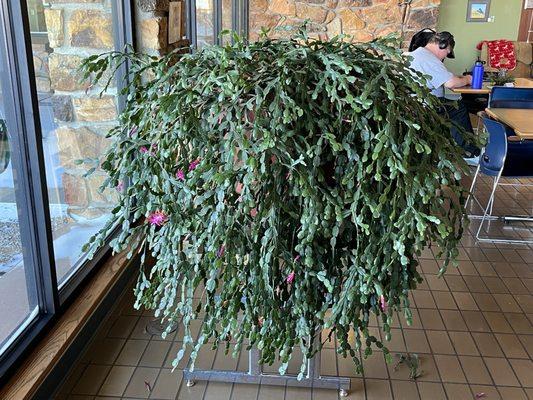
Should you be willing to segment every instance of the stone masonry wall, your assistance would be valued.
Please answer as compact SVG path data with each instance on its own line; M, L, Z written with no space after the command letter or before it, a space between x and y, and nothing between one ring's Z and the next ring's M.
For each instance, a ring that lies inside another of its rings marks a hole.
M413 33L425 27L435 28L437 24L439 0L307 0L250 0L250 40L256 40L262 27L275 29L271 32L271 37L283 37L290 36L304 21L308 20L308 31L316 37L329 38L342 33L353 36L354 41L366 41L395 32L401 32L403 15L406 14L404 29L405 33L404 37L407 42Z
M39 70L48 72L46 76L38 77L38 88L40 93L49 93L52 105L55 130L52 134L57 141L60 168L62 169L61 184L63 191L63 200L68 206L69 214L86 218L96 218L109 211L116 201L116 194L112 191L99 192L99 187L105 178L103 171L98 171L89 177L82 176L92 166L87 164L77 165L74 161L80 159L101 157L111 142L104 135L116 124L117 112L116 88L112 86L104 96L99 97L100 88L80 82L81 75L77 70L84 58L93 54L98 54L114 49L112 2L117 0L48 0L50 7L44 10L49 42L46 50L34 48L38 61L47 65L39 66ZM152 54L162 54L186 42L168 45L168 20L169 0L136 0L135 7L137 45L139 50Z
M49 46L48 64L51 100L55 130L49 135L56 138L61 175L61 184L63 191L63 202L67 204L69 215L87 218L96 218L109 211L116 200L116 194L110 190L100 194L98 189L105 177L101 170L88 177L83 176L91 166L86 164L76 165L74 160L100 157L111 143L105 136L117 118L116 97L116 88L111 88L104 96L99 97L99 87L90 88L88 83L80 82L81 76L77 70L84 58L93 54L97 54L114 49L111 7L111 0L49 0L51 7L45 9L45 19L47 27Z

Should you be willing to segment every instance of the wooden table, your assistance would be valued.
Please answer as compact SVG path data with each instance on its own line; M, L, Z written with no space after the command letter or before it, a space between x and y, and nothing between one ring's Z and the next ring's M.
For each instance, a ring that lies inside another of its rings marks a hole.
M533 109L518 109L496 108L485 108L488 115L497 120L514 129L516 135L521 139L533 139Z
M483 82L481 89L473 89L470 85L451 89L454 93L469 94L490 94L492 87L493 87L492 82ZM518 88L529 87L529 88L533 87L533 80L528 78L515 78L514 87Z

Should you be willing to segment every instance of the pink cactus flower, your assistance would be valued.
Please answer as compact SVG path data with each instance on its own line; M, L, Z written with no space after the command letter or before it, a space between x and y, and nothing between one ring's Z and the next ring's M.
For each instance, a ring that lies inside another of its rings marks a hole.
M158 211L151 213L148 217L148 221L151 225L162 226L168 220L168 216L163 212L159 211Z
M264 318L263 317L259 317L258 322L259 327L262 327L264 322Z
M122 192L124 188L124 183L121 181L119 181L116 187L116 189L118 192Z
M185 179L185 173L181 169L177 171L176 174L177 179L184 181Z
M294 258L294 261L295 263L299 261L301 257L302 256L298 255Z
M196 169L196 168L199 164L200 163L200 159L195 159L197 160L192 161L189 166L189 171L193 171L192 170Z
M379 299L379 304L380 308L383 312L387 312L388 306L387 302L382 294Z
M144 154L148 152L148 148L145 146L140 147L140 152Z
M250 211L250 215L253 217L255 217L256 216L258 212L256 208L254 208Z
M218 250L216 256L219 258L223 256L225 251L225 245L223 244Z
M286 281L288 284L292 284L294 282L295 278L295 272L293 271L287 276Z

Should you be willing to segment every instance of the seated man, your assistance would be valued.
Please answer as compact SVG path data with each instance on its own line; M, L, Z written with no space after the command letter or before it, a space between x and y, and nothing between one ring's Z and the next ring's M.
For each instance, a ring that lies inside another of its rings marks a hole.
M474 146L466 143L456 126L460 126L468 132L473 132L468 112L462 100L459 100L458 104L459 108L455 107L454 103L444 98L445 88L451 89L464 86L471 84L472 78L470 75L462 76L456 76L445 67L443 61L446 57L450 58L454 58L453 50L455 43L453 35L448 32L435 32L429 36L424 33L426 44L420 47L410 46L410 48L417 47L407 54L413 58L411 62L411 68L431 77L427 82L428 89L431 89L431 93L441 99L444 110L454 125L451 129L451 133L458 145L464 148L467 153L466 157L473 157L479 155L480 150Z

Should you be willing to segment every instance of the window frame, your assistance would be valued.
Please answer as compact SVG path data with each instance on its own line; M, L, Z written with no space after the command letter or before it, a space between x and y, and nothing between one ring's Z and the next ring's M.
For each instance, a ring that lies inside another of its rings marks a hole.
M58 288L57 281L49 206L39 109L32 51L32 33L30 29L26 0L0 0L0 44L5 55L6 69L4 96L6 124L15 137L12 154L12 162L20 167L16 191L18 207L25 207L26 211L19 221L21 239L23 246L26 278L36 289L37 315L33 320L22 326L18 335L9 339L9 345L0 356L0 385L9 379L14 368L35 341L42 335L69 303L76 291L88 276L102 264L103 257L109 253L109 246L102 247L92 260L84 260L61 289ZM111 2L112 8L115 49L122 49L127 45L134 46L133 21L133 0L116 0ZM128 65L124 65L117 73L117 93L127 84ZM118 95L119 113L125 102L124 96Z
M249 25L248 21L249 7L249 0L231 0L232 14L231 18L232 24L231 30L237 33L247 40L248 39ZM197 43L197 29L196 6L196 0L186 0L187 28L187 37L191 44L192 49L195 50L198 48ZM213 4L213 21L214 40L213 44L218 45L222 44L220 33L222 30L222 19L223 15L222 4L222 0L210 0ZM233 43L233 38L230 39Z

